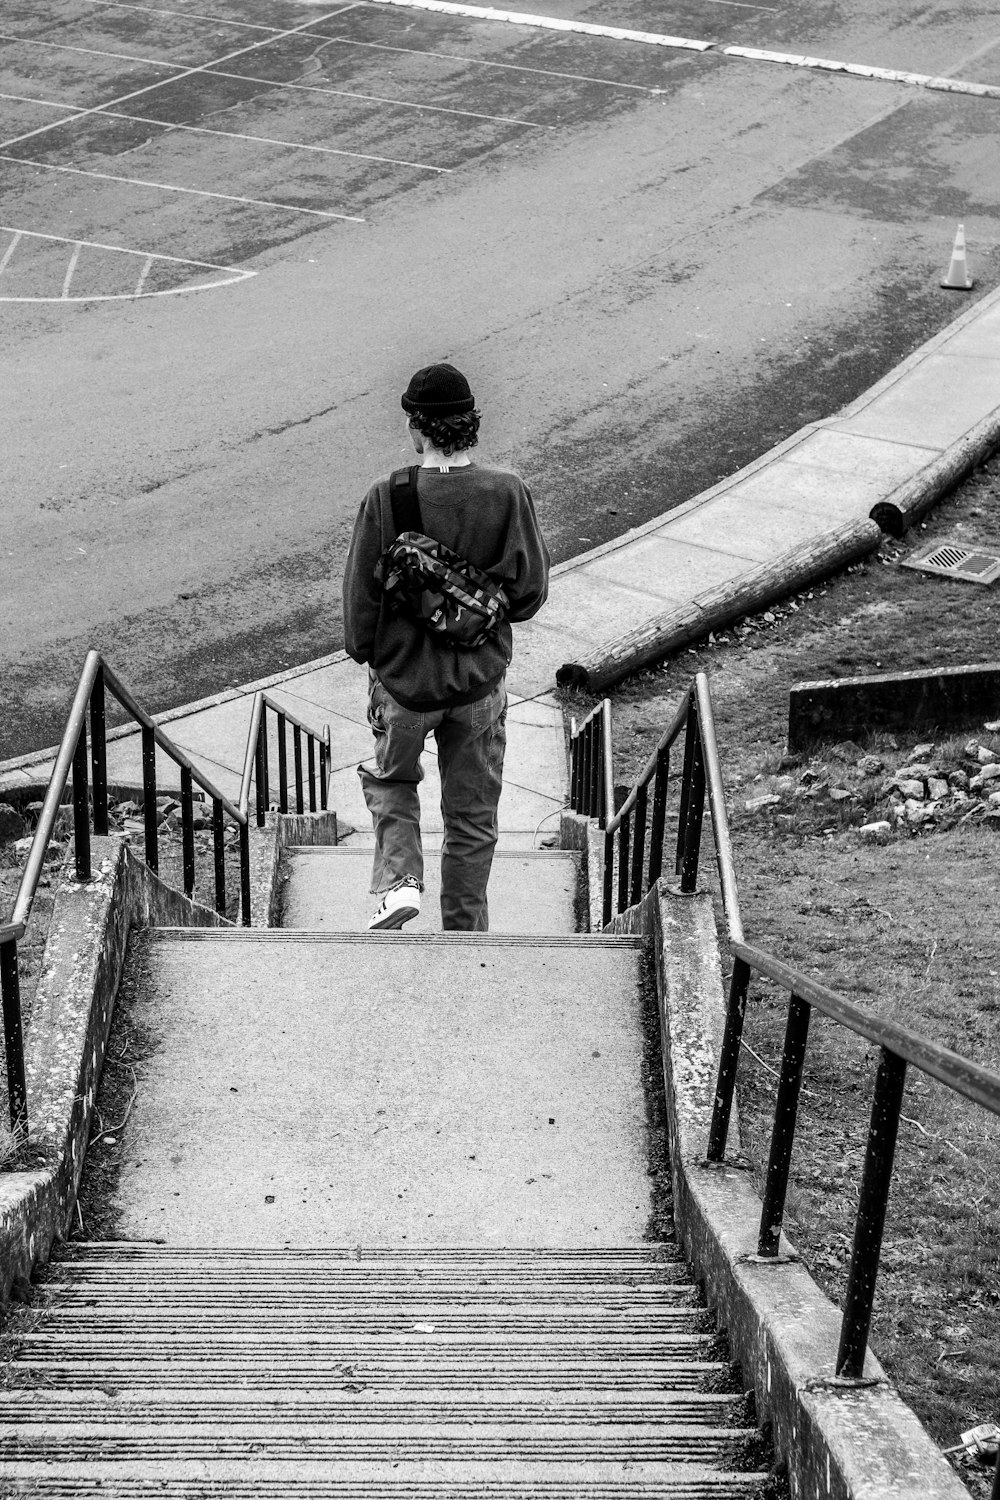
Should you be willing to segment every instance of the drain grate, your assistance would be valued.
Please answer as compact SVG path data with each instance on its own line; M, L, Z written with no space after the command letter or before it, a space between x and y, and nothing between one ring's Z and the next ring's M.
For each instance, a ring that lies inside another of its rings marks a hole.
M902 566L988 586L1000 577L1000 555L993 554L949 543L931 543L922 547L903 562Z

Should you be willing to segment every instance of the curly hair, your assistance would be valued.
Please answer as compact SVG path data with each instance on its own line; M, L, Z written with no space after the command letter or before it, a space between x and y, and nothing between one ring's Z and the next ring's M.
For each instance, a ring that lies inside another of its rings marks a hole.
M465 413L457 413L442 417L435 417L423 412L417 411L409 415L409 424L423 435L431 445L446 456L476 446L478 441L478 431L481 421L481 413L478 409Z

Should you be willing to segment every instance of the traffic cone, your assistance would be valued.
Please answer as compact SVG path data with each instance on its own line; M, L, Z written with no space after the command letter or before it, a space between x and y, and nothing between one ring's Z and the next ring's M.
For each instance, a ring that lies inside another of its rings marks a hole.
M954 243L951 260L946 276L940 283L943 288L951 289L970 290L973 286L973 280L968 274L964 229L964 225L959 223Z

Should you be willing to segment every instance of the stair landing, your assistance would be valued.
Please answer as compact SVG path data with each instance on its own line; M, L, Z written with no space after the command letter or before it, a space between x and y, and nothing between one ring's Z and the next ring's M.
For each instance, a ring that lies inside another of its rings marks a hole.
M132 948L138 983L131 1023L148 1058L130 1122L118 1189L116 1235L193 1246L300 1246L337 1243L562 1246L639 1245L651 1220L638 939L569 935L518 937L398 933L378 936L292 932L161 930L138 935Z

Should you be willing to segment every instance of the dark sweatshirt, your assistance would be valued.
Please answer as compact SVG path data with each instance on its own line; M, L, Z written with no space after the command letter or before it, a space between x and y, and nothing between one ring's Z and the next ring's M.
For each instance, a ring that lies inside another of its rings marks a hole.
M368 663L392 697L415 712L468 703L486 695L500 681L512 657L512 635L509 622L479 647L465 650L443 642L406 617L382 607L382 593L373 572L384 549L395 539L388 475L371 486L356 518L343 584L345 647L354 661ZM527 487L514 472L471 464L446 471L420 467L417 485L422 530L489 574L502 585L509 600L507 622L530 619L544 603L548 589L549 556Z

